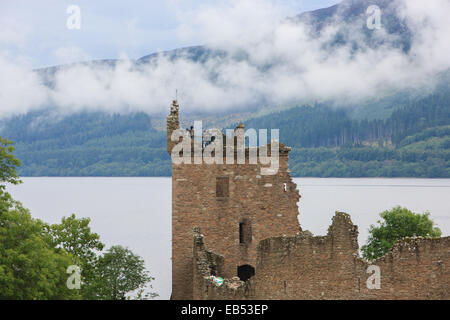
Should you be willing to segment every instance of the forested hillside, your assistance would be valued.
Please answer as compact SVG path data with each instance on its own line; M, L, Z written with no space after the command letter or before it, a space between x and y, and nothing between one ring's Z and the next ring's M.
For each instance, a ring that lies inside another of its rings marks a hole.
M383 145L397 145L408 136L418 133L425 129L450 124L450 94L445 92L432 95L399 107L387 119L359 120L352 119L350 110L342 108L332 108L326 105L320 104L313 106L302 106L246 121L245 126L251 128L279 128L281 140L288 145L294 147L330 147L351 146L377 143Z
M280 141L294 148L290 156L290 165L293 176L341 177L450 177L450 94L444 90L436 94L399 106L387 119L355 120L350 109L334 108L321 104L297 107L244 121L247 128L280 129ZM56 116L50 111L38 111L0 121L0 135L15 142L17 156L23 163L19 173L23 176L170 176L170 159L166 151L166 133L152 128L150 116L142 113L124 115L84 112L65 116Z
M153 176L170 175L170 159L166 150L166 133L152 128L150 118L142 113L127 115L113 115L102 113L80 113L61 118L55 118L50 111L41 111L15 117L2 121L1 135L15 142L16 156L23 161L19 171L21 176Z
M293 175L298 176L355 177L450 177L450 94L444 91L410 103L400 107L387 119L363 120L353 120L348 110L331 108L324 105L306 106L296 108L247 121L245 126L253 128L279 128L281 141L294 148L291 154L290 164Z

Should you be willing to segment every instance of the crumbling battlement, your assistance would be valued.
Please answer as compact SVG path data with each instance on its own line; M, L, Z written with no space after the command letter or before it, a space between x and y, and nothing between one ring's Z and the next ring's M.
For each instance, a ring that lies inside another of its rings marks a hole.
M314 236L308 231L300 232L294 236L279 236L260 241L258 245L258 259L255 276L246 282L227 281L221 286L214 282L214 278L205 268L201 274L203 282L197 282L194 299L450 299L450 237L440 238L408 238L398 241L388 253L383 257L371 262L366 262L359 256L357 240L358 232L347 214L337 212L326 236ZM379 267L380 275L380 288L369 288L367 283L373 272L371 266ZM194 256L199 257L199 252L206 251L201 234L196 235L202 245L194 246ZM194 263L201 265L202 259L197 258Z
M278 254L281 261L291 254L295 254L298 249L306 246L318 249L327 248L331 254L340 254L344 251L348 251L354 254L358 254L358 241L357 243L358 231L357 226L353 225L349 215L341 212L337 212L332 219L332 223L329 228L326 236L313 236L311 232L307 231L299 232L294 236L289 237L284 235L270 238L260 241L258 248L258 262L257 266L263 267L270 255L279 253ZM315 249L311 253L316 254Z
M246 146L245 139L245 125L241 123L234 130L234 137L228 137L221 131L216 129L214 135L221 136L221 143L217 143L217 149L221 149L220 151L223 158L227 157L227 152L234 153L234 160L238 160L238 155L240 152L246 160L247 164L250 156L263 154L268 157L271 157L273 151L277 150L279 156L288 156L288 154L292 149L284 144L274 141L261 146ZM172 157L172 152L175 146L182 141L186 134L186 131L180 128L179 113L179 103L174 99L170 108L170 112L166 119L167 127L167 151ZM205 134L205 132L189 132L189 134L199 135L198 139L191 137L191 142L190 155L193 160L196 157L194 144L198 144L200 149L204 150L205 146L201 142L200 135ZM184 150L180 150L178 155L183 156ZM172 140L172 134L175 134L175 141ZM214 150L212 156L216 155ZM257 143L257 141L253 141L253 143Z

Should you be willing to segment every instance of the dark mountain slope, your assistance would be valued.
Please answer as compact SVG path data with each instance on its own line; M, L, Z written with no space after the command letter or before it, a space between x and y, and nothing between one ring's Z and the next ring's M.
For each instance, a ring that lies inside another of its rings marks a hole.
M289 159L293 176L324 176L347 177L385 176L390 177L450 177L450 94L433 95L401 107L385 120L353 120L346 109L336 109L323 104L297 107L244 121L247 128L280 129L280 141L294 148ZM55 117L48 111L18 116L0 121L0 136L15 140L17 149L16 155L24 162L19 174L30 176L170 176L170 159L166 151L166 133L154 129L151 124L152 119L144 114L113 115L101 113L79 113L60 118Z

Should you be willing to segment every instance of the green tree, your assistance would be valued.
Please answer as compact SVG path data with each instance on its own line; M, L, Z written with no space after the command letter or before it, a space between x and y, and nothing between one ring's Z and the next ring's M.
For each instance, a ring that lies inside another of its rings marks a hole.
M10 141L0 138L0 299L123 299L133 291L137 292L136 299L140 299L157 296L153 293L144 293L145 288L150 281L154 280L145 269L143 260L128 249L117 246L112 247L105 255L98 257L97 252L102 250L104 246L98 234L92 232L89 226L90 218L79 219L73 214L69 217L64 217L60 224L48 225L39 220L32 218L28 210L23 207L21 203L16 201L5 191L6 183L16 184L21 183L15 169L20 165L20 161L13 156L14 149ZM72 265L76 265L82 269L81 290L70 290L67 285L69 280L68 267Z
M144 290L149 287L149 283L155 278L150 277L148 272L145 267L143 259L128 249L121 246L112 246L103 256L99 257L95 267L95 274L96 280L94 286L91 291L94 295L91 299L109 300L121 300L128 299L130 293L137 292L135 299L154 298L158 294L153 293L144 294Z
M9 207L13 205L13 201L9 193L5 192L6 183L17 184L21 183L16 170L21 164L20 160L14 157L13 153L14 149L12 142L6 139L0 137L0 214L7 211Z
M405 208L398 206L390 210L385 211L380 214L382 221L378 220L377 222L380 226L371 225L369 229L369 237L366 245L361 246L362 256L367 260L373 260L386 254L396 241L406 237L422 236L425 237L440 237L441 233L440 228L434 227L434 223L429 217L430 213L417 214Z
M96 250L100 251L104 248L104 244L99 241L100 237L97 233L92 233L89 226L90 218L85 218L77 219L74 213L69 217L63 217L61 224L54 224L48 227L50 235L52 236L52 240L55 247L59 247L63 248L68 252L81 259L83 263L87 264L93 262L96 257Z
M21 182L17 174L16 170L21 164L20 160L14 157L13 152L14 151L13 142L6 139L0 137L0 183L6 183L17 184L21 183ZM2 184L0 187L2 190L6 187Z
M81 290L83 297L87 299L91 296L90 288L93 286L91 284L94 279L94 268L97 258L97 251L101 251L104 247L104 244L99 240L100 236L97 234L92 232L89 225L90 221L90 218L85 218L77 219L74 213L70 217L63 217L61 223L48 226L46 227L51 237L53 246L63 249L77 259L73 262L75 263L79 262L81 270L81 274L83 283Z
M8 205L8 210L4 210L0 216L0 299L25 299L29 300L62 299L76 299L80 298L78 290L69 290L66 284L69 275L65 272L69 266L73 264L73 257L64 250L56 249L52 246L50 236L45 232L44 224L39 220L33 219L27 210L18 202L13 202Z
M0 138L0 299L25 299L29 300L62 299L77 299L81 297L77 290L70 290L67 286L67 268L72 265L75 257L66 251L55 247L45 225L42 221L32 218L28 210L24 208L20 202L16 201L5 191L7 183L14 184L22 183L17 174L16 169L21 163L13 154L14 148L11 141Z

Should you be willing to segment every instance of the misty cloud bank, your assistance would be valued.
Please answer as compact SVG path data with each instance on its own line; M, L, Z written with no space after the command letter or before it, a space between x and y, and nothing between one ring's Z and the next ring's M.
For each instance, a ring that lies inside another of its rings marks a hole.
M283 8L270 1L229 0L219 6L207 7L191 12L179 12L180 25L179 34L181 39L201 38L208 49L225 53L200 62L181 56L175 59L162 54L147 64L138 64L125 58L112 67L105 64L79 64L57 70L50 86L45 85L39 73L32 71L24 58L14 58L0 51L0 117L51 106L55 106L65 112L84 110L105 110L114 112L143 111L151 114L165 113L177 89L180 102L184 110L194 111L210 111L261 105L266 106L325 100L352 103L406 89L431 89L435 84L436 76L450 68L450 26L448 18L450 14L450 0L435 0L425 3L421 0L398 0L397 15L412 33L410 50L406 53L393 43L397 43L399 35L387 33L385 29L368 31L365 26L366 15L362 15L360 20L345 24L338 20L322 29L319 35L312 30L310 24L284 18L290 14ZM338 34L342 33L344 27L347 44L332 46ZM62 48L58 53L64 56L74 51L78 55L84 57L80 49L66 50ZM380 40L378 46L372 46L364 41L369 31L373 41ZM0 37L0 41L12 41L7 37ZM353 43L359 43L356 51Z

